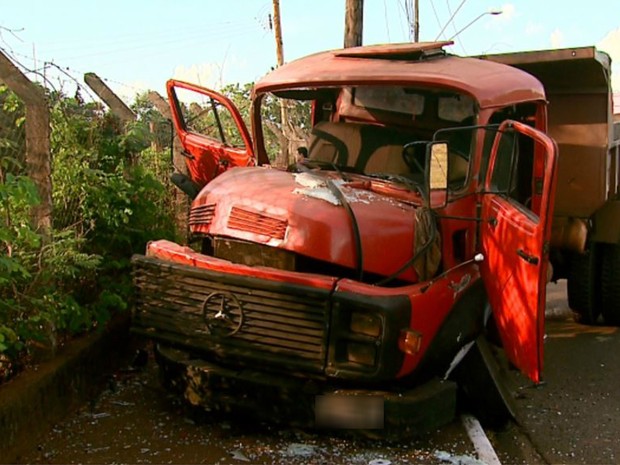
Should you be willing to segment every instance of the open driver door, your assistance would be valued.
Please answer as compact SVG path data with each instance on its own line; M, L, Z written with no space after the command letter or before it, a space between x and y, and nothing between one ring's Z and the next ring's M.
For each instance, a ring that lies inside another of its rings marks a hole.
M543 361L544 318L547 280L548 252L554 201L556 178L557 147L554 141L543 133L527 125L514 121L504 121L500 126L492 147L484 192L481 196L481 213L480 242L485 259L481 264L481 273L487 291L495 322L508 359L526 375L536 383L541 381Z
M250 134L238 110L230 99L215 91L182 81L170 80L167 83L167 91L172 113L174 126L183 148L183 153L191 180L199 189L227 169L237 166L254 166L256 161Z

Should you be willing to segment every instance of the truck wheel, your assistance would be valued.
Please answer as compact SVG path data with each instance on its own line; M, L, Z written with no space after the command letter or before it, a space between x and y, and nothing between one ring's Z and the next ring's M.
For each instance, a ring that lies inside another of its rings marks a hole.
M620 245L613 245L606 247L602 265L602 309L603 319L606 324L616 326L620 326Z
M595 244L591 244L584 254L574 253L571 258L568 273L567 289L569 306L574 313L575 321L588 325L592 325L596 323L601 311L601 297L600 262L598 257L599 248Z
M459 407L473 413L485 427L500 429L505 426L508 421L515 418L515 410L510 389L507 383L508 378L497 357L491 345L484 336L479 336L469 351L461 361L454 371L453 376L459 387L459 396L457 400Z

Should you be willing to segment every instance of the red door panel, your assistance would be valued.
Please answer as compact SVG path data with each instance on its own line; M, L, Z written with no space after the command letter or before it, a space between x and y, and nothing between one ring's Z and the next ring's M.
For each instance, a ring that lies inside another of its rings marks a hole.
M169 80L166 85L175 128L184 150L184 154L190 177L200 188L225 170L237 166L251 166L256 164L250 134L237 108L227 97L212 90L181 81Z
M547 257L555 189L557 149L555 144L550 138L528 126L514 121L508 121L503 123L496 138L491 156L490 172L482 199L481 245L485 258L481 265L481 273L506 354L511 362L536 383L541 380L543 360L544 314L545 305ZM526 138L533 139L534 149L530 155L535 158L528 166L532 176L544 166L542 191L535 207L539 214L537 215L507 193L490 193L497 188L492 181L494 170L511 164L498 162L497 157L507 155L498 151L501 138L509 132L516 132L522 140Z

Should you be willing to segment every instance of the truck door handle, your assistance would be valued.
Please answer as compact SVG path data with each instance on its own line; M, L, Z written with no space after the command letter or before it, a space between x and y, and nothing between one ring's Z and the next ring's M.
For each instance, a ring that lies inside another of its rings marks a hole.
M528 263L534 265L538 265L539 262L539 258L534 256L527 253L523 250L521 249L517 249L517 255L523 259Z

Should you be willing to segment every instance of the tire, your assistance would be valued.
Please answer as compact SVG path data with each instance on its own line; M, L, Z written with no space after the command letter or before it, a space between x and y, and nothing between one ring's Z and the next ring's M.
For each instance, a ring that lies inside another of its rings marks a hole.
M605 324L613 326L620 326L620 245L612 245L606 247L602 262L602 313Z
M458 399L459 410L468 412L473 414L479 419L483 426L498 430L503 428L509 421L515 418L515 409L512 399L511 390L507 384L508 377L492 347L484 336L479 336L475 343L453 372L453 377L459 386Z
M569 266L567 286L568 302L569 306L574 313L575 321L582 324L595 325L601 312L602 301L601 296L601 276L600 247L593 243L584 254L574 253L571 258Z

